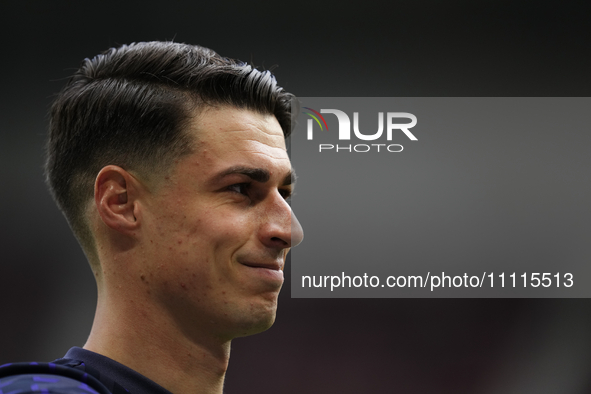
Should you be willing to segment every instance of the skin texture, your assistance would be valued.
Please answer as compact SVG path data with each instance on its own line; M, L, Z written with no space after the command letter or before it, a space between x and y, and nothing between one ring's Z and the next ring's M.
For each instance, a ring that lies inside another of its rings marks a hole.
M282 130L274 116L228 107L207 108L195 116L189 130L196 137L195 152L180 159L169 174L155 187L150 187L137 176L116 166L107 166L97 175L94 204L88 210L96 237L101 270L95 272L98 285L98 307L92 331L85 348L110 357L145 375L174 393L221 393L229 358L231 338L262 332L274 323L278 296L283 280L283 270L288 249L302 241L303 232L285 199L292 193L291 166L286 150Z

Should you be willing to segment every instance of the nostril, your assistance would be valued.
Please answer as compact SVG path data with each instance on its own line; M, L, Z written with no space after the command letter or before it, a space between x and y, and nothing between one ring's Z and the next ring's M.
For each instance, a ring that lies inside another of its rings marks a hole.
M273 242L280 243L283 245L288 246L289 244L289 243L282 239L278 237L272 237L271 239Z

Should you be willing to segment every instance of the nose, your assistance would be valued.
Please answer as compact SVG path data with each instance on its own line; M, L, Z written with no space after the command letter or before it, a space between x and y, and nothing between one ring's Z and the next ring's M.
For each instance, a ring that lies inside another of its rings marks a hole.
M290 247L294 247L301 243L304 237L303 229L297 218L293 212L292 210L291 212L291 243Z
M303 229L287 202L278 194L275 200L265 207L265 214L261 216L263 223L261 223L261 230L260 235L262 243L271 248L278 249L286 249L296 246L302 242L303 238Z

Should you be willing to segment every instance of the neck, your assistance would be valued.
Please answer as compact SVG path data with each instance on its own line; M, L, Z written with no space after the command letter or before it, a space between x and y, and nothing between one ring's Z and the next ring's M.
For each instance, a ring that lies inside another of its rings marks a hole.
M141 298L117 292L111 296L108 291L100 290L96 314L90 336L84 348L108 357L134 370L175 394L191 393L196 394L221 394L230 354L230 341L212 337L196 330L189 335L185 335L176 322L166 319L167 314L156 310L157 306L143 302Z

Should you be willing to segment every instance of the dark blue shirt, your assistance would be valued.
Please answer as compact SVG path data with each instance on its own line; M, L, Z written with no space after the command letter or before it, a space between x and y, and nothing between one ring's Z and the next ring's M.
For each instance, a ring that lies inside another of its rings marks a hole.
M113 394L171 394L169 391L135 371L109 358L93 352L76 347L72 347L63 358L58 359L51 363L23 363L7 364L0 367L0 393L9 394L41 393L54 394L105 394L109 392Z

